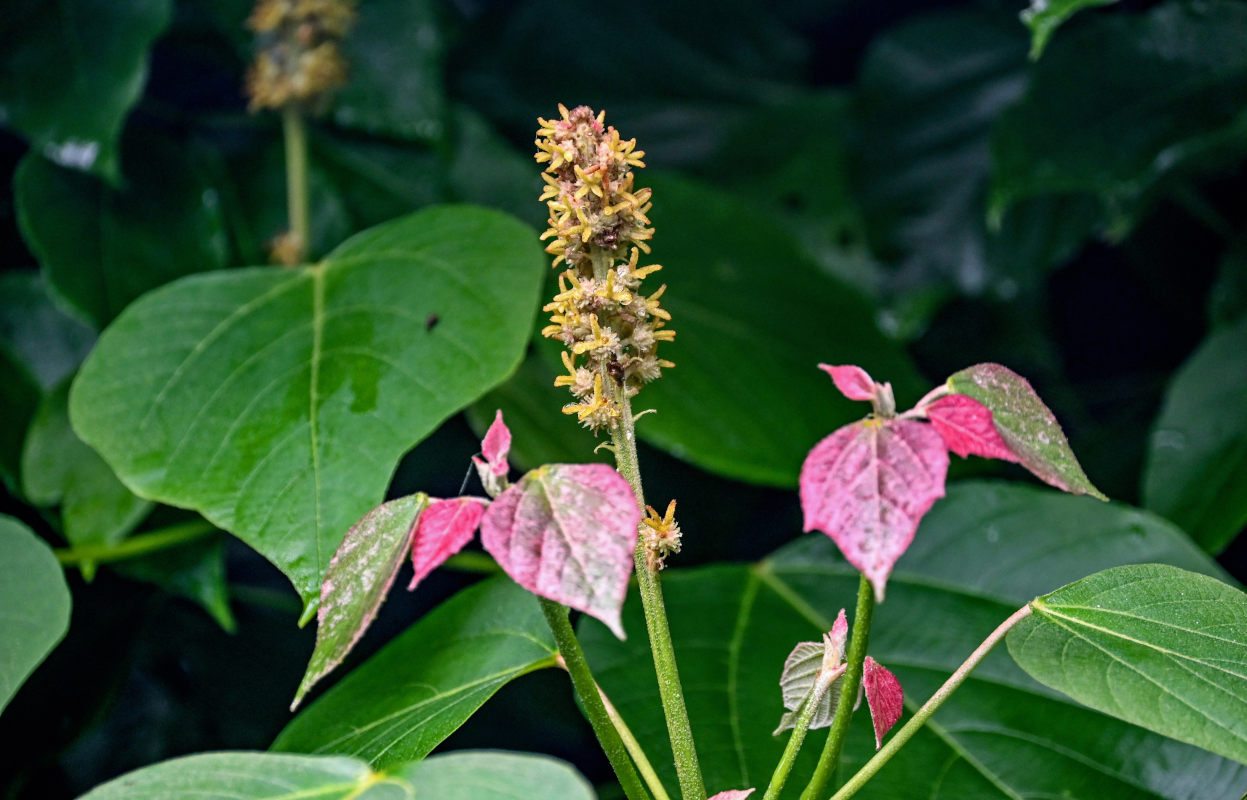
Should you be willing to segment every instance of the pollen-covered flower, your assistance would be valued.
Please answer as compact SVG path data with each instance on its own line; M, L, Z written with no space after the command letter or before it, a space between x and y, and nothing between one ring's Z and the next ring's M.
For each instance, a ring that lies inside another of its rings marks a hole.
M246 24L256 35L257 53L247 75L246 83L252 112L263 108L280 109L296 105L310 110L321 104L331 92L346 83L347 65L338 45L354 21L354 0L258 0Z
M646 506L647 515L642 521L640 531L646 550L651 569L662 569L667 555L680 552L682 531L674 518L676 500L671 500L664 515L660 515L652 506Z

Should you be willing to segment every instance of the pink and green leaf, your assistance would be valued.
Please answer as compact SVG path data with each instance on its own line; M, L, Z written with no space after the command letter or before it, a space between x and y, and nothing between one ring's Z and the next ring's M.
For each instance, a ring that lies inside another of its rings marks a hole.
M848 561L872 581L877 599L882 602L887 579L895 563L908 547L923 515L943 493L949 455L942 439L927 423L900 419L871 419L845 426L818 443L807 456L800 476L800 494L804 517L804 531L822 530L834 540Z
M802 642L795 647L785 661L780 679L781 694L786 711L772 735L794 727L802 707L816 692L816 686L820 674L835 675L816 699L818 705L809 725L811 730L830 726L838 704L840 678L847 667L843 663L847 633L847 621L842 608L832 629L823 642Z
M1019 461L995 427L992 411L969 396L953 394L941 397L925 408L927 418L950 450L963 458L972 455L1014 462Z
M881 747L882 739L900 718L903 708L903 693L900 683L893 674L870 656L866 656L863 666L862 684L874 727L877 750Z
M1108 500L1089 480L1072 452L1065 435L1051 410L1043 403L1025 378L999 364L983 363L957 372L948 379L947 384L953 393L970 397L991 411L995 428L1019 463L1045 482L1073 494L1087 494L1102 500Z
M321 589L316 646L290 709L297 707L312 686L339 665L368 628L385 598L405 558L420 517L429 502L425 494L414 494L387 502L368 512L348 531L326 570Z
M875 383L869 374L862 368L852 365L831 365L819 363L819 367L830 375L838 390L847 398L853 400L872 400L876 393Z
M452 498L431 502L420 516L414 532L411 551L414 574L408 590L414 590L420 581L454 554L458 552L471 540L477 529L487 504L482 499L471 497Z
M601 620L618 638L625 638L620 616L632 567L640 514L629 485L614 469L604 464L552 464L533 470L501 494L485 512L481 522L482 544L513 580L538 595L569 606Z

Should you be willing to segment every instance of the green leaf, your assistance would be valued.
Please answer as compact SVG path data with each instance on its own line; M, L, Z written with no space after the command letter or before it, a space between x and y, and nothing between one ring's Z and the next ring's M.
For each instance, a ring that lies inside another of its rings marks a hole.
M762 212L733 197L672 177L641 176L637 184L654 187L654 262L666 265L651 281L669 287L662 300L679 335L659 353L678 364L632 401L636 411L652 408L659 412L639 420L637 434L651 443L711 471L747 481L780 486L795 486L803 459L811 446L836 428L861 416L859 406L837 395L817 366L818 362L862 364L872 374L893 384L899 397L918 397L920 383L913 366L898 345L885 339L874 323L872 305L854 289L822 272L779 225Z
M363 229L445 199L444 178L445 167L431 148L416 143L336 136L326 132L311 138L312 160L325 180L331 181L344 212L355 229Z
M0 650L0 712L5 707L25 680L64 636L69 626L71 599L61 568L48 546L24 525L11 517L0 516L0 609L0 640L5 644Z
M1140 15L1101 15L1087 20L1054 43L1035 68L1027 95L1000 118L993 135L993 182L989 204L994 216L1024 197L1046 194L1093 194L1120 231L1136 219L1148 194L1163 178L1195 170L1207 171L1243 158L1247 117L1240 100L1247 89L1247 51L1240 46L1247 33L1247 6L1225 0L1163 3Z
M410 782L415 788L419 797L437 800L531 800L535 798L548 798L560 800L596 800L596 795L588 782L567 763L547 756L497 751L457 751L434 756L396 770L395 774Z
M226 266L231 256L218 194L188 161L187 149L155 136L137 134L126 138L127 186L123 189L111 189L95 178L57 166L31 152L19 166L14 182L22 234L39 260L50 286L90 323L101 328L142 293L187 274Z
M28 137L33 150L67 167L93 172L116 184L119 180L117 144L126 115L140 97L146 77L148 49L170 20L171 0L135 0L125 3L103 3L90 0L22 0L8 5L0 38L0 123Z
M127 488L98 454L79 439L70 426L68 408L70 381L66 380L44 397L28 432L22 456L22 479L24 495L34 504L46 507L59 505L64 535L70 544L114 544L131 532L151 510L152 504L138 497Z
M291 704L292 711L315 683L339 665L370 625L393 584L394 579L409 553L416 524L428 503L428 497L423 494L414 494L387 502L368 512L348 531L328 567L321 590L316 645L305 673Z
M1247 377L1247 317L1209 337L1170 380L1163 406L1152 428L1142 486L1143 504L1174 521L1211 553L1221 552L1247 524Z
M44 391L50 390L75 371L91 348L96 338L95 333L80 321L70 316L54 303L43 276L38 271L8 273L0 277L0 343L7 344L13 355L26 365Z
M83 796L80 800L165 800L194 797L198 800L352 800L412 800L414 791L405 782L377 774L360 760L338 757L316 757L240 751L194 754L161 762L126 774L100 786Z
M298 715L279 735L273 745L273 750L351 755L363 758L378 768L422 758L467 720L478 708L506 683L533 670L553 666L557 651L535 597L501 575L467 588L429 613Z
M187 598L199 605L227 632L234 632L236 625L229 602L229 588L225 568L225 534L219 533L210 537L195 540L179 546L158 551L140 557L111 562L108 567L126 577L154 584L167 591Z
M1011 452L1025 468L1049 484L1073 494L1087 494L1102 500L1108 500L1089 480L1076 459L1058 422L1025 378L999 364L978 364L955 373L948 378L947 385L952 392L970 397L992 411L994 425Z
M1039 58L1051 37L1059 26L1080 10L1113 4L1119 0L1031 0L1031 5L1020 13L1020 17L1030 30L1032 35L1030 54L1032 60Z
M518 363L532 323L543 260L534 231L501 214L468 207L438 207L357 234L319 264L294 269L253 268L192 275L135 302L106 332L81 370L70 397L71 418L80 436L103 455L125 483L139 495L200 511L208 520L247 541L286 573L311 610L319 597L322 573L349 526L381 501L397 459L450 415L502 380Z
M1224 327L1247 315L1247 243L1239 241L1232 245L1220 262L1217 276L1208 294L1208 319L1213 328Z
M0 408L4 408L4 425L0 427L0 478L14 494L19 494L18 487L20 481L22 450L28 427L40 404L41 390L36 378L20 358L12 354L8 346L0 341Z
M1033 678L1095 709L1247 764L1247 594L1213 578L1166 565L1149 564L1114 568L1099 572L1032 601L1033 614L1009 631L1007 642L1010 654Z
M907 713L913 713L1000 622L1033 597L1103 567L1134 561L1160 561L1219 575L1219 569L1172 525L1145 511L1003 482L951 485L947 497L932 508L890 579L887 601L876 608L868 652L895 673L904 688ZM1020 797L1061 797L1070 800L1171 800L1236 796L1247 783L1247 767L1091 711L1034 682L1002 650L991 654L924 727L856 797L866 800L916 800L935 797L1014 800ZM839 608L852 605L860 578L823 535L804 536L757 565L725 565L663 572L664 591L693 730L707 786L757 786L769 777L785 743L769 735L772 722L783 709L775 689L785 658L795 644L829 629ZM581 639L598 679L664 779L675 780L639 603L624 607L628 641L618 642L593 620L581 620ZM864 712L850 730L839 775L848 776L876 751L873 732ZM823 740L818 735L803 749L788 783L799 787L810 776Z

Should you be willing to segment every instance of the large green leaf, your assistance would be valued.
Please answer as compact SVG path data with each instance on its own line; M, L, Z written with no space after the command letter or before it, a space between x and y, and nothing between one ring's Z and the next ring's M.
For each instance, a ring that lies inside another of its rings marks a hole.
M434 800L532 800L539 797L560 800L595 800L596 796L590 784L567 763L545 756L497 751L457 751L434 756L394 771L415 787L419 797Z
M642 391L633 402L634 410L657 409L638 422L638 434L649 442L714 472L748 481L781 486L795 486L802 461L811 446L839 426L861 416L861 408L837 394L817 363L860 363L879 379L893 382L898 398L916 400L922 389L913 366L898 345L885 339L874 323L872 305L853 288L823 273L782 228L762 211L728 195L670 177L641 176L639 184L654 186L654 261L665 265L650 281L669 286L662 299L678 338L660 352L678 365Z
M196 509L215 524L243 538L287 573L310 610L318 598L323 570L349 526L381 500L398 458L445 419L507 376L520 360L536 306L542 258L532 230L501 214L468 207L438 207L357 234L319 264L293 269L255 268L191 275L136 302L107 330L81 370L70 397L71 418L80 436L103 455L125 483L141 496Z
M1219 553L1247 524L1247 397L1247 316L1208 338L1173 377L1166 392L1165 402L1151 432L1147 464L1143 477L1143 504L1176 522L1210 552Z
M534 670L554 665L557 651L535 597L501 575L466 589L428 614L296 717L275 740L273 750L342 754L362 757L378 768L422 758L456 729L507 682Z
M375 773L363 762L352 758L287 755L258 752L234 751L191 755L162 762L126 774L100 786L83 796L80 800L171 800L194 797L198 800L394 800L411 800L416 795L406 782Z
M167 591L184 597L198 604L226 631L233 632L236 626L229 600L229 588L225 567L225 533L216 533L205 538L197 539L182 545L141 556L109 563L108 568L126 577L154 584Z
M1247 117L1240 100L1247 89L1247 51L1240 45L1247 34L1247 6L1227 0L1164 3L1138 15L1106 15L1090 19L1053 43L1036 66L1026 97L1002 116L994 132L991 207L995 215L1022 198L1043 194L1094 194L1119 228L1130 224L1139 210L1138 203L1164 177L1193 169L1207 169L1243 158Z
M869 653L897 675L905 690L907 713L912 713L1003 619L1034 597L1097 569L1125 562L1158 561L1216 574L1217 567L1168 522L1138 509L1012 484L974 483L954 485L925 517L912 546L895 566L886 601L875 610ZM991 654L934 717L858 795L864 800L1054 797L1091 800L1237 797L1247 782L1247 768L1086 709L1030 680L1003 651ZM663 572L664 590L687 701L707 783L714 787L756 786L766 782L786 741L769 735L783 711L778 682L784 659L795 643L829 630L839 608L852 607L859 575L838 557L828 537L811 533L756 566L735 565ZM624 616L629 639L620 643L593 621L581 621L582 640L598 678L664 778L675 783L640 608L630 603ZM851 728L839 774L846 777L875 752L874 734L864 714ZM803 786L821 745L817 735L804 747L789 784Z
M45 391L51 389L75 371L93 345L96 337L94 332L80 321L70 316L54 303L43 276L36 271L8 273L0 277L0 343L7 344L13 354L23 362Z
M187 274L226 266L231 256L218 194L188 161L187 149L151 135L133 135L125 140L127 183L125 189L111 189L96 178L57 166L32 152L21 162L14 182L23 236L40 262L50 286L96 327L103 327L141 293Z
M1038 59L1057 28L1077 12L1084 9L1116 3L1119 0L1032 0L1031 5L1019 15L1031 32L1031 46L1030 55L1032 59Z
M0 710L6 706L22 683L63 637L68 629L71 599L62 571L49 547L24 525L10 517L0 516L0 617Z
M170 20L171 0L135 0L121 4L96 0L20 0L7 4L0 33L0 124L18 131L31 141L32 149L65 166L97 173L116 183L119 178L117 144L126 115L141 94L146 77L148 48Z
M1247 594L1218 580L1167 565L1147 564L1118 567L1099 572L1032 601L1033 614L1008 632L1009 653L1033 677L1091 707L1247 764Z

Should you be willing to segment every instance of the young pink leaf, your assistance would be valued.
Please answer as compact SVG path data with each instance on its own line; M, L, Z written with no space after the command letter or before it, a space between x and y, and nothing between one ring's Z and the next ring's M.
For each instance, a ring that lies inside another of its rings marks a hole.
M926 407L927 417L948 448L963 458L972 455L1014 462L1018 460L995 427L992 412L976 400L964 395L945 395Z
M804 516L804 531L822 530L834 540L848 561L872 581L877 599L882 602L887 579L896 561L910 545L920 519L943 493L949 454L940 436L926 423L899 419L870 419L843 427L814 446L803 464L800 479L800 495Z
M844 663L844 647L847 636L847 622L842 608L830 633L825 635L823 642L801 642L793 649L784 664L780 679L781 694L786 711L783 715L773 735L794 727L801 708L812 695L818 705L808 728L812 730L830 726L835 713L839 695L839 680L847 667ZM819 676L825 678L820 685Z
M819 368L825 371L830 375L839 391L847 398L853 400L870 400L875 396L876 390L874 381L864 369L853 365L845 365L837 366L819 363Z
M482 454L493 473L497 475L505 474L509 468L507 458L512 440L512 436L503 419L502 412L499 408L496 412L496 418L487 431L482 441Z
M437 567L463 548L472 538L478 527L486 506L485 502L477 498L460 497L432 502L420 516L415 530L411 552L414 574L408 590L414 590L418 583Z
M903 692L899 682L892 673L869 656L864 659L862 681L875 732L877 749L881 747L882 739L895 724L901 715L903 707Z
M327 568L321 589L316 646L291 707L295 708L314 684L340 664L370 625L387 594L405 557L419 519L428 502L426 494L415 494L387 502L368 512L347 533Z
M947 382L952 392L970 397L992 411L994 425L1010 451L1021 465L1049 484L1073 494L1088 494L1102 500L1108 500L1089 480L1076 459L1056 418L1038 396L1025 378L999 364L983 363L968 368L951 375Z
M745 790L729 790L718 793L707 799L709 800L746 800L756 790L752 788Z
M604 464L555 464L534 469L500 495L485 512L481 524L483 546L516 582L538 595L567 605L600 619L620 639L625 638L620 617L631 569L640 515L630 486L614 469Z

